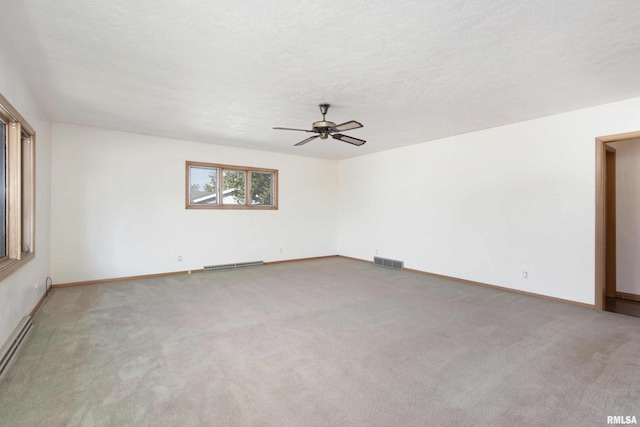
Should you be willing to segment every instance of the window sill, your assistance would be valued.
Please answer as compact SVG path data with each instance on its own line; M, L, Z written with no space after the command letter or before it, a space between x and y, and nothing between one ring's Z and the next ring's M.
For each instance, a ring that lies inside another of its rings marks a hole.
M227 205L217 206L195 205L187 205L185 209L196 209L217 210L215 209L224 210L278 210L278 206L266 206L254 205L250 206L244 205Z
M13 259L6 259L0 262L0 280L4 279L19 269L24 265L35 257L35 253L32 253L25 255L19 260Z

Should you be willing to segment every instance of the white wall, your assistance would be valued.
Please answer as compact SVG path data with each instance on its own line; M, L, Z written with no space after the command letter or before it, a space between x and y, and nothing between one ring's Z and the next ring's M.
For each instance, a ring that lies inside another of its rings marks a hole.
M405 267L590 304L594 304L595 210L595 137L640 130L640 98L401 148L339 162L339 205L338 252L343 255L371 260L377 248L379 256L405 260ZM528 271L528 279L523 278L523 271Z
M11 55L0 41L0 92L36 131L36 225L35 258L8 277L0 281L0 347L4 343L22 318L30 313L44 293L46 277L49 276L50 257L50 188L51 124L23 78ZM34 285L37 281L39 288L36 292Z
M640 235L640 139L611 144L616 148L616 265L617 291L631 294L640 295Z
M159 273L201 268L205 265L261 260L272 261L337 254L336 162L332 161L112 131L65 124L53 123L52 210L52 276L55 283L61 283ZM279 209L274 211L222 210L185 210L185 164L186 160L275 169L279 169Z

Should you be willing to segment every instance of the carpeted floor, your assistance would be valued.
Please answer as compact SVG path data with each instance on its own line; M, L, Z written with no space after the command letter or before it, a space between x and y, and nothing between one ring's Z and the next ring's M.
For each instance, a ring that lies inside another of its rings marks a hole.
M253 268L58 289L53 291L35 318L33 330L14 365L0 382L0 426L401 426L480 425L607 426L607 415L640 416L640 319L380 267L342 257Z

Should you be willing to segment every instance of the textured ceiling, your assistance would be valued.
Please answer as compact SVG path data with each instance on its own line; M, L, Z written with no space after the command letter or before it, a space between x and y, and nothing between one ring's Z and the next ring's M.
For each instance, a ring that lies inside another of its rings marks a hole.
M56 121L235 146L336 159L340 159L609 102L640 96L640 0L512 0L326 1L288 0L275 1L61 0L24 0L5 2L0 19L0 41L11 51L50 118ZM321 117L317 104L324 102L332 104L326 119L339 123L355 118L365 126L346 134L369 141L359 148L334 140L316 140L299 148L292 145L310 134L271 130L273 126L308 128Z

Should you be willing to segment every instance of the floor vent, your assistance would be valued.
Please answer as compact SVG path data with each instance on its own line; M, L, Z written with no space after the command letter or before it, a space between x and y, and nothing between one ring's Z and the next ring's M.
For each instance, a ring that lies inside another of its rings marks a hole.
M374 264L390 268L399 269L403 269L404 267L404 262L402 261L395 260L384 258L378 257L374 257Z
M13 359L24 340L32 325L32 321L30 316L25 316L21 321L7 341L0 350L0 378L3 375Z
M207 272L223 270L235 269L242 268L259 266L263 266L265 262L261 261L255 261L251 262L237 263L217 265L208 266L204 266L204 271Z

